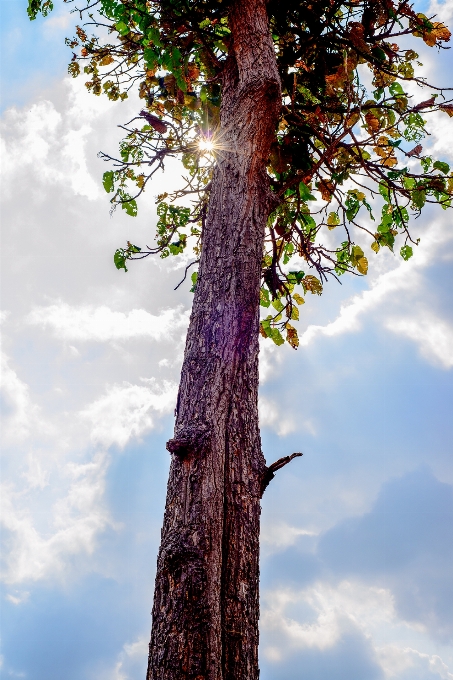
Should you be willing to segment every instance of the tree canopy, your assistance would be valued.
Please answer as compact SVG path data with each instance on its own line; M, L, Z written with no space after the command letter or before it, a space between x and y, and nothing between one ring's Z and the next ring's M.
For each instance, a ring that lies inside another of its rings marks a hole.
M300 341L292 322L298 319L304 293L321 294L326 280L350 272L360 276L368 274L368 249L376 254L385 247L408 261L417 242L409 230L410 214L417 216L427 203L438 203L444 209L450 207L453 195L453 175L448 164L425 153L422 142L428 133L426 115L438 110L453 118L453 104L447 89L427 82L421 74L417 43L444 50L452 34L443 23L416 11L406 0L308 0L308 4L285 0L269 0L268 11L282 87L281 112L267 167L272 210L268 219L262 265L261 305L271 312L261 322L260 333L280 345L286 341L296 349ZM87 89L95 95L123 101L135 89L144 103L134 119L125 125L118 159L104 153L99 154L112 165L103 175L104 188L111 196L112 207L119 205L128 215L136 216L138 198L168 158L180 157L184 169L180 188L157 196L157 244L153 249L129 243L115 252L115 266L127 271L127 261L158 253L163 257L181 254L191 245L197 263L215 160L230 151L222 140L219 124L222 73L229 68L230 31L228 22L229 0L88 0L85 6L75 8L81 19L74 38L66 40L74 54L68 68L72 77L85 76ZM52 10L51 0L29 0L29 18ZM292 258L306 261L305 272L290 265ZM193 291L198 274L192 273Z

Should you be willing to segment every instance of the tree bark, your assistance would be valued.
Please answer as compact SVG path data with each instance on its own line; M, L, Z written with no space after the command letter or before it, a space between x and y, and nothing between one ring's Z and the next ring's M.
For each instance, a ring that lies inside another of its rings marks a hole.
M258 680L259 563L259 528L261 485L266 468L261 446L258 419L258 364L259 294L265 225L272 203L265 169L281 103L279 78L272 39L270 35L265 0L235 0L230 11L229 24L232 34L231 52L223 74L220 138L222 147L213 178L208 213L202 237L202 251L179 388L174 438L166 444L172 457L156 579L147 680Z

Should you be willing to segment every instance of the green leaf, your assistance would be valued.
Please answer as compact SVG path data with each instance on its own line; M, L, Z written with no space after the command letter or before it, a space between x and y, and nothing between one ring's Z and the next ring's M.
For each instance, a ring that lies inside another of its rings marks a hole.
M271 331L271 338L274 342L275 344L279 346L283 344L284 344L285 341L280 332L277 328L272 328Z
M347 208L346 212L346 216L349 221L352 221L358 213L360 206L360 204L356 197L349 195L345 202Z
M383 196L386 201L389 201L389 191L388 186L381 182L379 185L379 193Z
M27 12L29 16L30 20L34 20L40 11L45 18L53 8L53 4L50 0L46 0L43 3L42 0L29 0L28 5Z
M269 319L265 319L261 321L261 327L263 332L266 337L271 337L272 331L273 329L271 328L270 321Z
M121 36L127 35L130 31L129 27L122 21L119 21L116 25L115 27L118 32Z
M412 201L414 205L415 206L420 209L424 206L426 199L426 194L424 190L418 189L413 191L411 195Z
M136 201L132 199L133 200L125 201L127 202L122 202L121 205L122 209L130 216L136 217L137 213L137 205Z
M300 284L301 284L303 279L304 279L305 273L302 271L290 271L288 274L288 280L290 283L294 283L295 285Z
M299 186L300 196L302 201L315 200L317 199L311 194L310 190L304 182L300 182Z
M403 184L406 189L412 189L415 185L415 179L411 177L403 177Z
M193 272L191 276L192 286L190 290L190 292L194 293L196 289L197 282L198 276L198 272Z
M395 238L391 231L387 231L389 232L381 233L379 236L379 244L382 245L386 245L393 253L393 247L395 240Z
M280 300L281 299L276 299L272 301L272 306L279 312L281 312L284 308L284 306Z
M103 185L106 192L109 193L113 191L114 189L114 172L112 171L108 171L103 174Z
M400 253L403 259L407 261L409 259L413 256L413 250L411 246L407 245L406 245L402 247L401 246Z
M450 167L447 163L439 161L435 161L433 165L433 168L439 170L445 174L448 174Z
M299 309L294 305L293 304L291 311L290 318L293 320L299 320Z
M405 93L400 83L395 81L388 88L390 93L395 96L396 95L404 95Z
M426 156L422 158L421 157L420 162L425 173L427 173L432 163L432 158L428 156Z
M266 288L262 287L260 290L260 305L267 308L271 304L269 296L269 292Z
M121 248L116 250L114 256L114 263L116 267L118 270L123 269L124 269L126 273L128 270L126 266L127 255L125 250Z
M361 247L357 245L353 245L351 249L351 255L350 259L353 266L355 267L360 259L364 257L364 253Z

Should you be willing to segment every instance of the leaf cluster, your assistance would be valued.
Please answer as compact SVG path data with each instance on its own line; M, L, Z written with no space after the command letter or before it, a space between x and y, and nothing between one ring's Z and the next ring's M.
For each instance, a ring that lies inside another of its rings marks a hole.
M437 203L444 209L450 207L453 194L453 175L448 164L424 153L422 142L427 134L427 115L439 110L452 118L453 104L446 89L426 82L421 76L416 41L437 49L444 49L451 33L443 23L415 11L406 0L309 0L310 4L284 0L269 0L268 13L282 85L281 115L268 161L268 180L276 204L267 225L262 271L261 305L272 312L261 322L261 334L281 345L285 340L296 349L299 341L294 325L306 293L320 294L329 275L338 278L347 272L362 276L368 274L367 248L376 253L386 248L408 260L417 244L409 231L409 215L418 215L427 203ZM181 188L158 197L157 247L143 249L130 245L115 252L115 266L126 269L126 262L158 252L161 257L183 253L191 241L198 260L213 168L225 151L219 131L222 74L232 47L228 19L230 2L223 0L90 0L77 10L84 22L67 42L74 54L68 70L74 78L84 73L87 90L115 101L125 99L134 88L144 104L138 116L123 127L126 134L117 157L100 154L114 169L104 173L104 187L111 195L112 207L119 205L132 217L137 213L137 200L157 170L163 168L167 157L180 157L185 171ZM29 0L29 17L49 11L49 2ZM422 96L410 96L416 83ZM185 197L191 206L179 205Z

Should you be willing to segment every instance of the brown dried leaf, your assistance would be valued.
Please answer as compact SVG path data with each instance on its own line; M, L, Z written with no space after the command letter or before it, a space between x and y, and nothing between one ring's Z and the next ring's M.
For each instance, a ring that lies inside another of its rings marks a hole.
M415 106L414 106L413 110L416 111L420 111L420 110L434 106L436 97L433 96L428 100L421 102Z
M380 128L380 121L373 113L369 112L365 115L365 119L368 130L372 133L377 132Z
M140 116L144 117L151 126L158 132L164 134L167 130L167 124L156 116L144 110L140 111Z
M449 117L453 117L453 104L444 104L439 107L441 111L446 112Z
M322 199L326 201L331 202L330 201L335 189L333 182L323 179L316 183L317 188L321 193Z
M406 156L411 157L415 156L419 156L423 149L422 145L418 144L418 145L408 152L406 152Z

